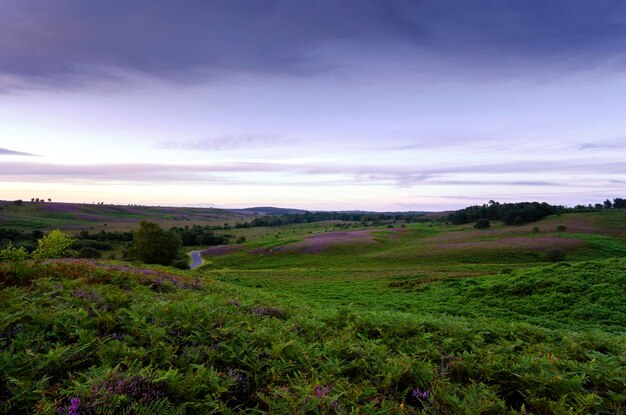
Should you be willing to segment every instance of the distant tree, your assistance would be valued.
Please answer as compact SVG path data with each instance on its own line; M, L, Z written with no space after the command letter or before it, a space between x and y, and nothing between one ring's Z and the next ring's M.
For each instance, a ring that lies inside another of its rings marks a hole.
M75 256L76 253L70 248L74 240L68 235L58 230L54 230L38 240L38 248L32 253L32 257L36 259L61 258Z
M52 199L50 198L48 198L48 202L52 202Z
M20 199L16 200L12 203L17 206L21 206L23 205L23 201Z
M35 203L39 203L39 198L35 198Z
M180 237L172 231L167 231L161 228L158 224L144 221L142 221L139 228L135 233L131 253L134 257L146 263L169 265L177 258L178 252L181 245Z
M626 209L626 199L618 198L614 198L613 203L613 208L618 209Z
M612 202L608 199L606 199L603 204L604 209L611 209L613 206Z
M490 221L484 218L481 218L477 220L474 226L474 228L479 229L485 229L490 228Z
M602 210L603 208L603 204L599 203L596 203L594 206L595 209L598 210Z
M31 198L31 202L34 202L35 200L35 198Z

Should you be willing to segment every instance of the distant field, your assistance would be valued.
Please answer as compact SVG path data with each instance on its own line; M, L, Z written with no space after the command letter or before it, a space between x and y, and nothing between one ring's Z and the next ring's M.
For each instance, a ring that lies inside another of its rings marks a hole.
M41 203L24 202L22 206L17 206L8 201L0 202L0 227L10 227L20 229L40 229L45 230L60 229L71 233L83 230L94 231L128 231L137 228L140 221L146 220L158 223L165 228L197 224L202 225L221 225L226 222L231 223L248 220L254 217L259 213L244 211L227 211L210 208L193 208L130 206L64 203L51 202Z

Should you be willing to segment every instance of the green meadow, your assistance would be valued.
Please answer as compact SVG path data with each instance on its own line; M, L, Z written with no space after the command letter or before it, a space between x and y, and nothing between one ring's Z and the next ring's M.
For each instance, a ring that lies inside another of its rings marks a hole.
M603 212L568 213L515 227L496 222L486 231L440 221L417 223L392 222L378 226L336 221L229 230L236 237L245 237L245 242L204 250L204 265L192 271L118 261L68 259L3 263L0 271L0 414L211 414L626 414L626 213L623 209ZM159 210L148 213L148 219L167 224L172 220ZM235 220L217 213L216 224Z

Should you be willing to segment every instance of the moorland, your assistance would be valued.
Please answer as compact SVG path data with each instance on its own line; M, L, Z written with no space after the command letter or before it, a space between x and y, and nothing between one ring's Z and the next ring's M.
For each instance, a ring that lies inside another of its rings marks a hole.
M555 209L528 221L491 218L483 229L476 228L474 212L389 214L367 212L326 215L267 208L236 210L52 203L1 202L0 223L5 254L20 245L34 253L42 237L57 228L74 239L73 254L60 259L5 255L0 271L0 413L85 414L323 413L330 414L626 414L626 210L613 208ZM204 263L192 270L138 262L128 247L141 220L156 223L181 238L181 254L200 250ZM98 252L99 259L75 257L78 252Z

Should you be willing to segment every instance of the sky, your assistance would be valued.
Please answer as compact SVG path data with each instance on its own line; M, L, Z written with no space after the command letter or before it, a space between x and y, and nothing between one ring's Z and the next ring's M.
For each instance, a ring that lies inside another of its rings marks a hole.
M1 0L0 5L0 200L46 198L69 202L228 207L275 206L322 210L448 210L495 200L502 202L539 201L568 205L596 203L609 198L626 196L626 1L535 0L420 1L340 0L317 1L161 0Z

